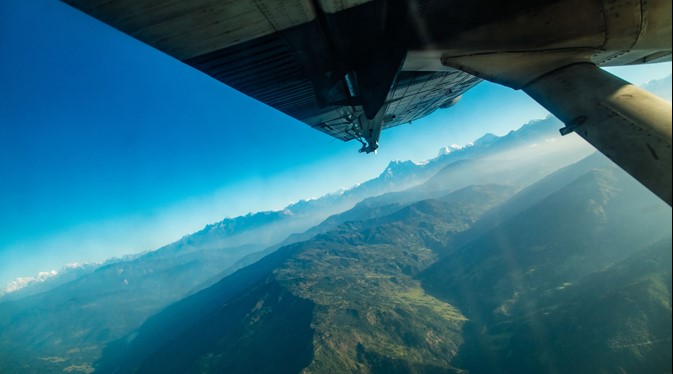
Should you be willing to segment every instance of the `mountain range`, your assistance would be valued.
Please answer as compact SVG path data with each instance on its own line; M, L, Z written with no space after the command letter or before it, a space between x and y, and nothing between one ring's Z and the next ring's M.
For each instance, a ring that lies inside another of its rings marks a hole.
M549 118L532 122L504 136L487 135L468 146L440 150L438 158L421 163L394 161L377 178L344 191L296 203L282 210L225 219L157 250L61 273L0 297L0 372L300 372L529 372L662 371L671 371L671 311L670 208L574 136L559 137L557 120Z
M538 182L545 184L564 175L577 176L559 189L541 197L535 184L518 192L511 186L492 184L466 187L438 198L417 201L380 217L345 222L311 239L283 247L254 264L236 272L212 286L174 304L147 320L139 329L107 346L96 366L102 372L462 372L593 372L597 371L652 372L670 369L671 266L670 259L671 216L669 207L599 155L593 155ZM527 206L487 232L460 246L491 212L515 198L534 200Z

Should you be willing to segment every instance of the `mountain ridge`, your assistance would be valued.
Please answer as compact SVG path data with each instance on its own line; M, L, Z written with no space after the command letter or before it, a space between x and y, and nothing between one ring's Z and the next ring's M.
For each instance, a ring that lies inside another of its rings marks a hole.
M470 230L489 210L500 205L512 187L474 186L450 193L442 199L428 199L400 207L392 213L359 221L348 221L311 239L286 246L224 279L220 283L170 307L168 318L160 313L151 318L152 323L133 332L134 340L121 339L114 344L116 355L106 351L97 365L102 371L216 371L245 372L245 364L264 359L261 353L271 349L274 356L264 363L251 364L261 372L270 372L278 357L295 352L305 360L296 364L308 372L370 371L374 372L509 372L518 368L548 370L547 361L537 362L520 340L513 340L520 354L510 360L498 343L513 330L511 339L524 339L528 334L520 335L527 317L541 308L562 308L550 295L568 289L586 293L595 274L617 266L641 251L639 245L667 234L660 228L671 229L665 222L639 232L669 214L671 210L620 170L599 158L600 168L586 167L597 159L593 155L591 160L573 165L581 170L563 187L510 217L506 222L463 247L452 248L452 239ZM263 331L280 331L283 322L312 335L310 347L306 340L281 346L290 336L281 331L274 339ZM640 216L616 225L617 219L656 202L658 211L644 222ZM565 236L574 227L596 228L579 249L575 238ZM479 342L493 346L494 362L503 364L502 371L478 362L485 354ZM291 320L291 308L295 301L312 310L310 319ZM190 343L209 327L218 330L194 347ZM576 257L588 248L596 249L595 255ZM194 301L208 294L210 307ZM583 330L574 330L569 339L581 339ZM644 368L649 366L635 356L628 356ZM521 242L508 251L502 244ZM517 193L537 194L535 187ZM461 204L471 204L476 210L463 210ZM279 300L288 298L291 292L290 304L278 304ZM515 250L532 256L516 258ZM574 368L585 372L589 362ZM558 217L547 215L552 209L558 209ZM638 224L636 234L625 227ZM613 306L629 301L618 297ZM248 349L236 350L237 341ZM497 252L510 253L509 261ZM241 288L230 287L235 281ZM611 285L605 292L614 293Z
M212 319L213 312L223 303L229 305L230 301L221 300L206 308L203 303L209 303L207 295L216 295L220 289L230 296L234 291L234 287L225 285L252 274L248 282L262 282L272 276L275 282L286 284L299 298L313 300L316 305L316 313L328 313L323 316L325 325L314 321L313 326L324 334L338 334L329 321L332 311L341 316L340 308L335 309L341 302L354 303L352 307L359 310L359 305L374 297L369 291L373 285L378 285L379 293L390 292L388 287L408 289L409 299L401 298L400 302L410 308L417 303L419 308L440 308L434 318L444 319L440 315L452 316L462 321L453 309L425 296L412 276L429 263L430 259L443 251L443 245L436 239L454 231L458 232L465 229L463 222L473 222L476 218L470 214L480 215L489 206L498 202L498 188L492 187L484 189L472 189L473 193L479 196L466 203L437 200L417 203L390 216L362 221L346 222L334 230L317 236L309 241L289 245L263 258L253 266L249 266L223 279L216 285L168 308L189 314L196 309L199 316L193 317L195 321ZM143 351L142 343L153 340L146 335L158 337L154 331L162 331L160 339L166 343L170 353L151 354L149 361L138 365L139 370L157 370L169 370L160 363L176 354L177 346L173 347L171 342L180 341L176 336L189 336L177 331L166 337L165 327L141 327L141 331L126 351L131 352ZM347 351L354 355L359 350L364 356L378 357L375 352L389 352L392 347L374 344L374 340L362 337L369 343L360 348L356 345L348 345ZM132 370L132 366L114 367L123 363L132 363L138 360L108 353L111 358L101 362L102 370ZM322 352L331 352L328 357L340 357L339 362L348 367L357 368L357 364L340 350L323 346ZM361 262L377 264L377 271L370 267L369 286L359 284L362 279L358 276ZM424 221L431 220L444 229L409 235L417 231L416 220ZM326 275L345 267L349 268L348 275L341 273L345 278L335 284ZM180 321L185 321L184 317L170 312L161 326L173 326ZM347 290L355 290L362 286L362 291L357 291L357 300L343 299L340 295ZM318 282L323 296L308 298L313 282ZM279 270L283 263L291 269L301 269L303 274L298 280L293 273ZM383 333L376 323L368 328L369 333L381 338ZM343 367L329 365L329 358L324 358L318 366L323 369ZM389 257L391 250L400 253L399 263ZM357 253L364 244L369 244L366 257ZM433 213L450 209L454 214L437 216ZM416 253L415 259L400 255L406 251ZM195 334L203 329L198 326L187 328ZM149 320L157 321L163 318L160 314ZM126 340L122 339L115 346L126 345ZM349 311L340 318L351 319ZM470 205L477 210L465 210L465 205ZM392 314L385 318L399 319ZM444 360L441 367L449 368ZM456 217L451 221L446 221L447 217ZM190 370L182 365L179 370ZM450 341L441 344L455 344ZM440 332L445 328L436 327ZM425 355L420 350L416 354ZM381 261L384 257L390 261Z

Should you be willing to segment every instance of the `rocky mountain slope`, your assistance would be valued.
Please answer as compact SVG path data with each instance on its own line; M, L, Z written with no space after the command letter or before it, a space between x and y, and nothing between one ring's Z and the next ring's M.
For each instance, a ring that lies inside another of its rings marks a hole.
M542 197L534 184L508 201L535 198L534 202L479 236L469 232L515 191L512 187L493 185L473 186L436 198L405 205L380 217L345 222L307 241L289 245L157 314L130 335L109 345L97 366L100 371L179 372L301 372L497 372L528 371L593 372L597 370L670 370L670 335L661 334L670 323L670 257L659 253L670 243L671 209L603 158L602 163L590 158L559 172L571 178L557 190ZM464 246L455 247L460 236L476 237ZM561 178L555 174L540 184ZM598 307L601 300L610 304Z
M348 222L311 240L284 247L256 263L237 272L211 287L173 305L153 317L134 333L131 341L125 338L117 341L107 349L99 367L103 371L134 371L188 372L192 371L277 372L278 368L296 371L307 365L310 372L341 372L349 370L447 370L461 340L458 332L465 318L453 307L426 294L414 277L448 250L452 236L467 229L481 214L506 199L512 188L492 185L455 192L472 198L456 202L450 194L443 200L427 200L407 206L390 215L369 220ZM298 359L289 367L288 356Z

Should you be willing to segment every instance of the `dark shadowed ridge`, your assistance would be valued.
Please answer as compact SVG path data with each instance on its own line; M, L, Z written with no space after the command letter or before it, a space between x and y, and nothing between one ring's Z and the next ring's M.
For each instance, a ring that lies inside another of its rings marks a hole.
M626 281L614 284L608 289L592 288L593 274L637 254L643 248L670 236L671 212L669 207L623 172L611 164L597 164L594 156L540 182L544 185L556 180L563 174L576 177L570 183L541 199L536 185L523 191L498 209L516 208L529 197L537 203L526 207L482 235L472 235L473 241L430 267L420 275L424 287L429 293L458 307L471 321L464 326L463 335L465 342L455 364L476 373L543 372L594 372L599 368L612 368L616 372L626 368L638 371L655 372L662 367L660 357L667 357L670 372L670 342L662 341L651 355L629 350L609 339L577 347L591 348L584 351L571 345L594 337L591 330L612 331L619 341L644 342L667 338L658 333L661 323L638 324L639 328L627 329L619 322L619 308L625 308L633 302L620 288ZM574 290L587 296L594 290L593 299L611 300L611 304L602 308L615 308L612 320L604 320L601 309L591 310L589 300L562 299L562 290ZM670 305L670 287L663 285L643 305ZM670 307L661 309L651 308L639 318L667 319L670 327ZM604 359L599 364L592 361L595 353ZM639 279L640 273L634 269L631 280ZM578 168L585 173L578 173L571 168ZM478 224L473 229L484 231ZM587 171L587 166L598 166Z
M503 204L488 212L468 231L458 239L459 243L466 244L510 219L524 210L538 203L552 194L564 188L581 176L594 169L605 167L611 164L610 160L600 153L594 152L593 154L575 163L562 168L546 176L532 185L526 188L514 196Z
M590 274L574 283L551 290L540 297L538 308L519 314L513 313L510 319L486 326L477 331L476 326L466 326L464 337L469 343L462 347L455 365L469 369L471 373L555 372L594 373L598 372L641 373L666 373L671 371L671 265L671 235L648 247L637 251L621 261Z
M643 194L643 187L615 166L607 165L602 168L589 171L564 187L521 212L464 247L452 256L432 266L425 274L428 289L434 289L441 284L440 295L451 289L451 299L460 298L459 305L476 299L490 313L501 301L529 290L522 285L534 285L535 292L552 288L609 264L610 259L624 257L643 246L661 238L666 232L661 229L671 225L670 208L666 209L661 201L651 194ZM595 243L602 243L598 248Z
M131 372L137 369L143 360L151 355L162 346L170 342L181 334L194 323L203 320L224 306L248 288L265 280L270 275L272 271L294 252L301 248L297 246L290 246L276 252L264 258L253 266L242 269L208 288L186 298L168 307L160 313L150 318L138 329L126 337L111 343L103 352L103 358L96 364L96 369L102 372ZM190 320L185 322L185 316L189 316Z

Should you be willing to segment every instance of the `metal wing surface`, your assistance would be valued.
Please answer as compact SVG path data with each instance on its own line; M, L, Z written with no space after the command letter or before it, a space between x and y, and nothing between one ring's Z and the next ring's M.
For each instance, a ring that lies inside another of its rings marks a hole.
M376 151L381 130L418 119L440 108L449 107L481 79L522 90L565 123L562 133L576 132L671 205L671 105L597 67L655 63L671 60L671 0L291 0L63 0L69 4L244 93L344 142L355 138L362 143L361 153Z
M283 1L272 0L252 1L245 0L223 1L201 0L192 1L118 0L114 1L66 0L69 4L162 51L251 97L340 140L346 141L357 139L363 142L363 150L374 151L380 130L417 120L439 108L453 105L463 93L478 83L480 79L462 71L446 68L435 71L408 71L402 66L407 51L390 42L406 36L390 34L400 29L391 25L403 22L389 6L363 1L314 2L307 0ZM365 143L374 144L368 150Z

